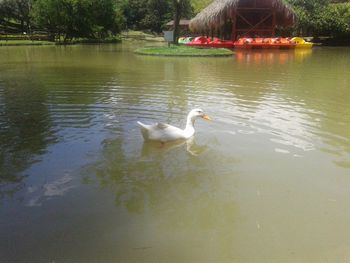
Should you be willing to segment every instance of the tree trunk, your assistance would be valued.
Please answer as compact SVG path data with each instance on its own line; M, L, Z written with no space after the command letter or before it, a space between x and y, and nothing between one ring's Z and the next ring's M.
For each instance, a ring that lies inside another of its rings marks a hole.
M178 44L179 30L179 25L181 16L181 12L182 0L173 0L174 10L174 25L173 38L173 42L174 44Z

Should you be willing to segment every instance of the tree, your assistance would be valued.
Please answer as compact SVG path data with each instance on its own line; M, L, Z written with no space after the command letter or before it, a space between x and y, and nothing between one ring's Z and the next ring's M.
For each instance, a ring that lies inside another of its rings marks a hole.
M69 14L68 10L72 9L69 5L69 0L36 0L33 5L32 15L34 20L38 26L48 31L48 32L52 39L60 38L63 33L68 31L67 25L69 20Z
M141 22L145 17L147 13L147 0L117 0L117 8L121 14L122 14L125 19L124 29L141 29Z
M0 0L0 24L11 25L13 29L17 29L17 31L24 32L30 32L31 26L31 21L30 16L32 1L30 0Z
M176 44L178 43L179 31L179 24L181 17L185 16L189 16L189 14L193 15L193 9L189 0L173 0L174 23L173 43Z
M174 22L173 39L173 43L175 44L179 43L178 42L179 33L178 35L179 28L179 24L181 16L181 8L183 0L173 0L174 16Z
M154 32L159 33L163 30L165 24L174 18L174 11L176 6L173 3L174 0L118 0L117 3L118 9L120 9L125 18L126 23L125 27L126 29L145 30L150 30ZM190 17L193 12L189 0L180 0L181 4L182 14L183 16Z
M296 28L298 32L298 35L316 35L320 27L320 15L325 7L329 4L329 0L289 0L296 14L297 18L297 23Z
M334 4L335 1L327 0L289 0L289 2L293 8L296 14L297 18L297 22L295 28L297 35L312 36L310 35L317 37L321 35L332 36L346 35L350 35L350 4Z
M64 37L64 41L82 37L83 38L104 38L110 34L116 34L120 29L117 23L118 19L116 6L114 0L37 0L34 2L32 15L37 25L47 30L53 38L57 38Z
M168 22L172 19L172 6L170 1L158 0L148 0L147 2L146 9L146 13L145 17L141 20L141 27L144 29L149 29L154 32L158 33L162 31L164 24Z
M321 25L323 34L335 37L350 37L350 4L331 4L326 8L322 14L322 23Z

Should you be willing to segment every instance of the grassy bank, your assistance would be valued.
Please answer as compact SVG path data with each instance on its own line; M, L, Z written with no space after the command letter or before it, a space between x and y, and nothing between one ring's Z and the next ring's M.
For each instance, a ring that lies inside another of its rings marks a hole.
M116 37L111 37L103 39L83 39L85 38L78 39L74 39L67 42L61 41L52 42L52 41L41 40L19 39L1 39L0 42L0 46L25 46L36 45L34 46L41 45L65 45L86 44L99 44L118 43L122 42L120 36L114 36Z
M134 41L132 40L138 41L142 40L140 41L159 42L165 42L164 38L161 34L161 36L145 32L139 31L127 30L129 31L124 31L121 33L121 37L123 40Z
M232 51L228 49L206 48L198 48L183 46L172 46L168 47L147 47L136 49L134 53L142 55L165 56L195 56L199 57L212 56L230 56L234 53Z
M20 46L37 45L52 45L56 44L54 42L44 41L40 41L22 40L0 40L0 46Z

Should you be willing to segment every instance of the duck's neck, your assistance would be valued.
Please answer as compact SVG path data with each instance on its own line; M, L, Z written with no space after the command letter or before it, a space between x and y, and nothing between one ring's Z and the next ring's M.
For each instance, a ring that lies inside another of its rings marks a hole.
M195 131L194 127L194 123L195 119L190 116L188 116L187 119L186 126L184 130L186 137L186 138L190 138L194 133Z

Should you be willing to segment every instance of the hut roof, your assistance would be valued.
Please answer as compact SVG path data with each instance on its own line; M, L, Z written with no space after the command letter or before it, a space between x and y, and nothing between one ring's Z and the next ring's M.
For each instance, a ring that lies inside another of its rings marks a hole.
M188 26L190 22L191 21L186 19L182 19L179 21L179 25L182 26ZM174 20L172 20L167 23L165 24L168 26L173 26L174 24Z
M235 13L231 10L236 10L240 2L244 2L248 0L215 0L193 18L190 23L190 29L193 31L202 32L219 29L225 22L229 18L233 18ZM276 25L284 27L294 25L295 15L292 9L282 0L264 0L265 2L269 2L272 7L276 9Z

